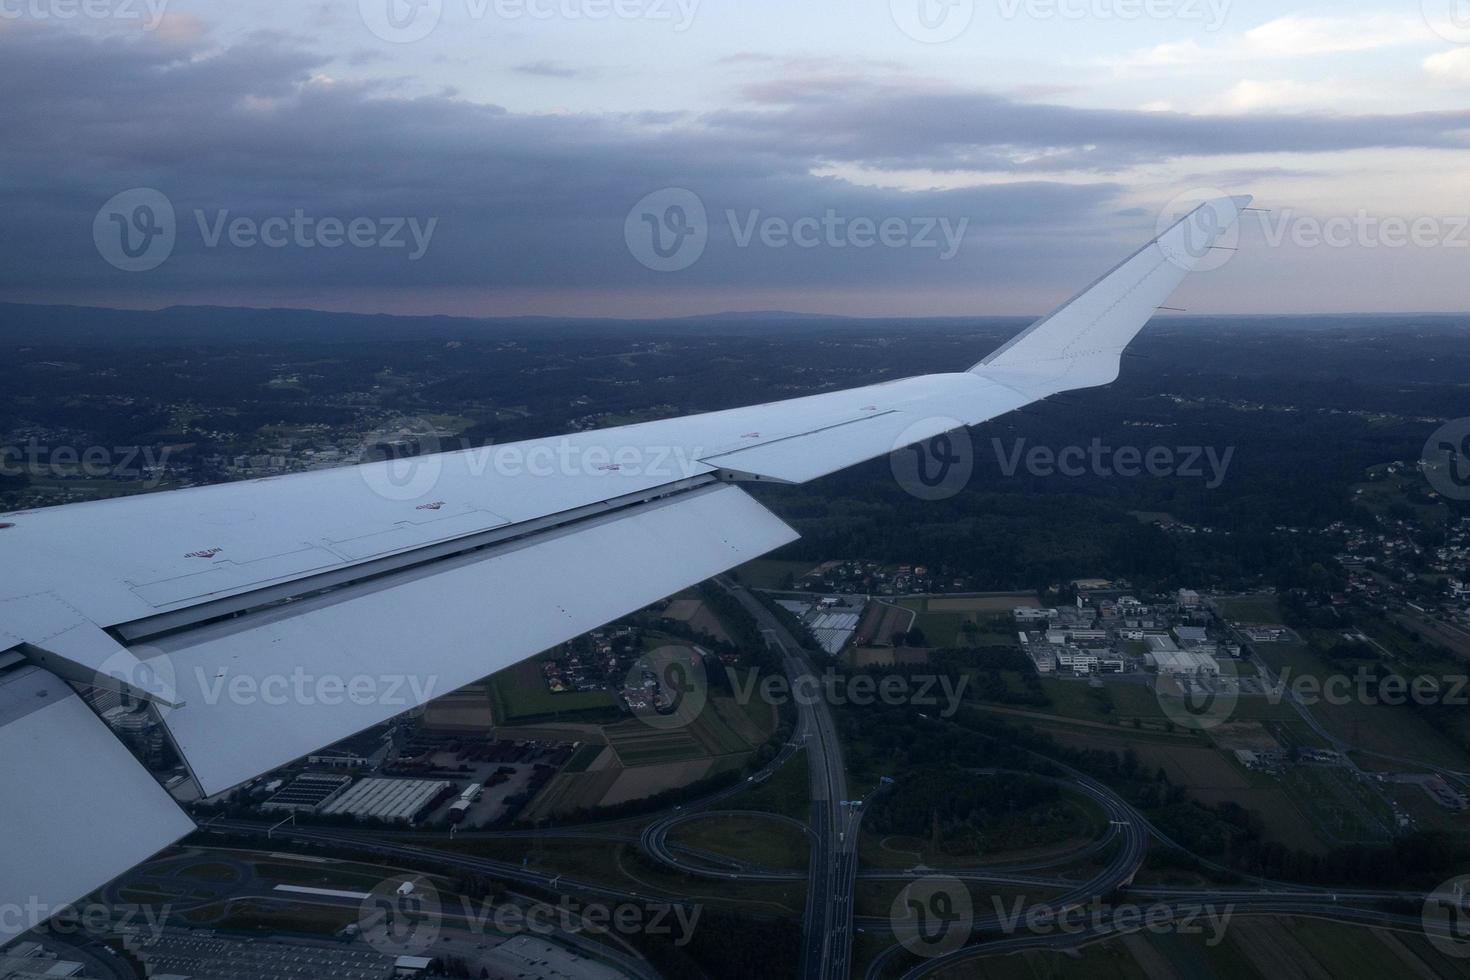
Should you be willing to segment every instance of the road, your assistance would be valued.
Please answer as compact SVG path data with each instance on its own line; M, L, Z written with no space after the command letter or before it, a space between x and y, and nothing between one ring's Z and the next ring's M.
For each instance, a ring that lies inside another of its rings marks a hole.
M811 802L810 825L814 829L808 871L809 884L803 927L802 976L809 978L847 978L850 972L853 931L853 902L858 863L857 841L862 808L848 806L848 788L841 747L829 706L823 697L796 697L800 719L797 738L808 751ZM720 578L719 584L732 594L755 619L769 647L779 652L793 691L822 691L821 685L797 640L764 605L742 587Z

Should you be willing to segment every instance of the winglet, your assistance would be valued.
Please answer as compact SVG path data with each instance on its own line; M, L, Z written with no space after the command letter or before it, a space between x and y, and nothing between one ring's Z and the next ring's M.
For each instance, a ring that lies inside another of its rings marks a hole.
M971 368L971 373L995 377L1024 376L1030 383L1045 382L1055 392L1110 383L1118 376L1122 351L1190 273L1198 270L1252 200L1251 196L1219 197L1205 201L1094 283Z

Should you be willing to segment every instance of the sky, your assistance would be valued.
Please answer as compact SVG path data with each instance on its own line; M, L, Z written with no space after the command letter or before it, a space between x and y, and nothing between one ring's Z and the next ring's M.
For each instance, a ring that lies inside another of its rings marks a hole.
M1233 241L1181 290L1176 305L1197 314L1467 311L1470 294L1470 0L248 0L0 0L0 301L141 307L201 304L403 313L647 317L769 309L884 317L1044 314L1202 199L1227 193L1256 196Z

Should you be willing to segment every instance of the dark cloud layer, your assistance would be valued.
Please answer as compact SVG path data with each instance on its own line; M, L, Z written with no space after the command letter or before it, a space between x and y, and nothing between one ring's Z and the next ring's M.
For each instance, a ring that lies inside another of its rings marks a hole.
M281 38L262 36L216 51L146 39L93 39L59 30L0 30L1 203L9 228L0 248L0 294L137 289L237 295L256 287L653 290L678 285L824 288L1012 283L1033 274L1037 257L1095 272L1095 259L1154 224L1151 214L1120 216L1119 187L1095 178L1084 184L1031 180L963 190L914 192L865 186L812 173L833 162L874 168L981 169L1017 174L1062 165L1098 172L1171 156L1387 146L1463 146L1470 112L1351 119L1323 116L1215 119L1167 113L1084 110L1018 101L993 94L917 88L912 83L777 77L747 91L740 107L699 117L680 114L527 115L444 96L408 96L403 82L333 82L328 61ZM429 252L417 263L384 249L205 248L193 213L268 218L300 209L314 216L438 219ZM845 217L969 219L967 246L952 263L924 250L736 247L725 216L821 217L829 208ZM624 243L624 218L641 196L665 187L688 187L704 200L711 217L710 246L703 260L674 277L651 272L634 260ZM165 193L179 215L179 242L169 262L147 273L120 272L100 260L91 235L97 208L119 191L142 185ZM520 71L558 75L560 65L522 65Z

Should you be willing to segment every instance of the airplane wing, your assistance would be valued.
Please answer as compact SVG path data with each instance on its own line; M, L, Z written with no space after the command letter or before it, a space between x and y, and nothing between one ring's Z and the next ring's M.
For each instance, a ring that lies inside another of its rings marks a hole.
M0 945L190 832L191 824L67 684L143 701L205 795L215 795L789 542L797 535L738 486L754 482L801 483L1069 389L1108 383L1118 375L1120 353L1250 201L1240 196L1205 202L1097 282L973 368L732 410L460 452L0 515L0 752L13 776L0 800L0 899L31 911L20 919L0 916Z

